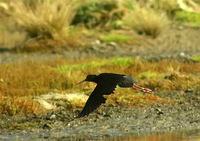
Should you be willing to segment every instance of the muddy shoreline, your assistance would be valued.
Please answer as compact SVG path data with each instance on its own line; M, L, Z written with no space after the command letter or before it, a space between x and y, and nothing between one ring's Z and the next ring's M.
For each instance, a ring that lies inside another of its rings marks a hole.
M0 123L1 127L0 139L6 139L17 137L15 138L22 137L25 139L30 137L39 139L53 139L58 138L69 139L74 137L79 138L95 139L99 139L112 136L121 136L125 134L130 134L135 135L148 133L148 134L180 131L184 132L192 130L200 130L200 91L192 92L177 91L173 92L165 93L160 92L155 94L166 98L173 99L178 99L183 98L185 102L175 102L171 104L155 104L151 106L139 107L134 107L106 106L102 106L88 117L77 119L73 118L79 113L81 109L74 109L70 111L63 110L51 111L45 114L41 115L36 115L16 116L10 117L5 115L1 115L1 119Z

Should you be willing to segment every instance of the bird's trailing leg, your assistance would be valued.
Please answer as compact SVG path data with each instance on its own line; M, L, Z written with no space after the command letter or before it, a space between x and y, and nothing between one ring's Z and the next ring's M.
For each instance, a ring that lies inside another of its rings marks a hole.
M135 84L133 84L132 88L140 91L146 93L152 93L154 92L150 89L141 87Z

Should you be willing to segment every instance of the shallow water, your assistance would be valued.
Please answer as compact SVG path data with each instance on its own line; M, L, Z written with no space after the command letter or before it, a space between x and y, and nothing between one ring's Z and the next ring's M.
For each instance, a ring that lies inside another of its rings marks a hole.
M0 139L3 140L14 140L16 141L21 140L25 141L32 140L32 141L37 140L43 141L44 140L65 140L69 141L74 140L88 140L92 141L93 140L97 141L98 140L117 141L162 141L200 141L200 130L194 130L196 131L178 132L165 133L149 134L141 134L135 135L137 134L131 134L119 135L111 133L107 133L106 135L100 136L77 136L74 134L70 134L72 135L67 134L63 131L55 133L48 132L30 133L23 134L23 133L14 134L4 135L0 134Z
M131 141L200 141L200 131L192 131L188 132L175 132L171 133L155 134L138 135L137 136L135 135L130 135L119 137L109 139L111 140L118 141L122 140Z

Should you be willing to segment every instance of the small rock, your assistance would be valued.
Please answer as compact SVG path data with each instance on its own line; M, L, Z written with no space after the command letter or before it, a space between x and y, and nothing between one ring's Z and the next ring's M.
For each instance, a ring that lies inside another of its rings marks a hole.
M178 26L179 31L180 30L182 30L186 27L182 26Z
M67 115L67 112L65 111L60 111L59 113L62 115Z
M94 46L93 45L92 50L98 51L99 49L99 47L98 46Z
M97 45L101 44L101 41L100 40L96 40L92 42L93 45Z
M50 117L50 120L52 120L56 119L56 115L54 114L53 113Z
M55 116L54 112L52 112L51 115L47 116L46 119L49 120L55 120L56 118L56 114Z
M107 45L115 47L117 44L114 42L111 42L107 43Z
M50 124L46 123L45 123L42 128L45 129L52 129L52 126Z
M40 99L37 100L44 108L50 110L50 109L54 109L55 107L55 106L51 104L45 100L44 100L40 98Z
M4 83L4 81L1 77L0 82L3 83Z
M193 90L188 88L188 89L185 90L186 93L193 92Z
M103 117L111 117L111 115L110 114L107 114L103 115Z
M185 57L187 55L183 52L182 51L179 55L183 57Z
M161 110L160 108L156 108L158 109L154 109L156 110L158 115L164 114Z

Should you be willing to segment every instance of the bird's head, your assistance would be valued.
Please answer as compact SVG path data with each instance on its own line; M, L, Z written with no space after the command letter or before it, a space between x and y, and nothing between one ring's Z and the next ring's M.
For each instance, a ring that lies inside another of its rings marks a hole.
M94 81L97 76L98 75L88 75L85 80L86 81L90 81L94 82Z
M96 79L97 75L87 75L86 79L85 79L78 83L76 85L80 84L86 81L93 82L95 82L95 77Z

